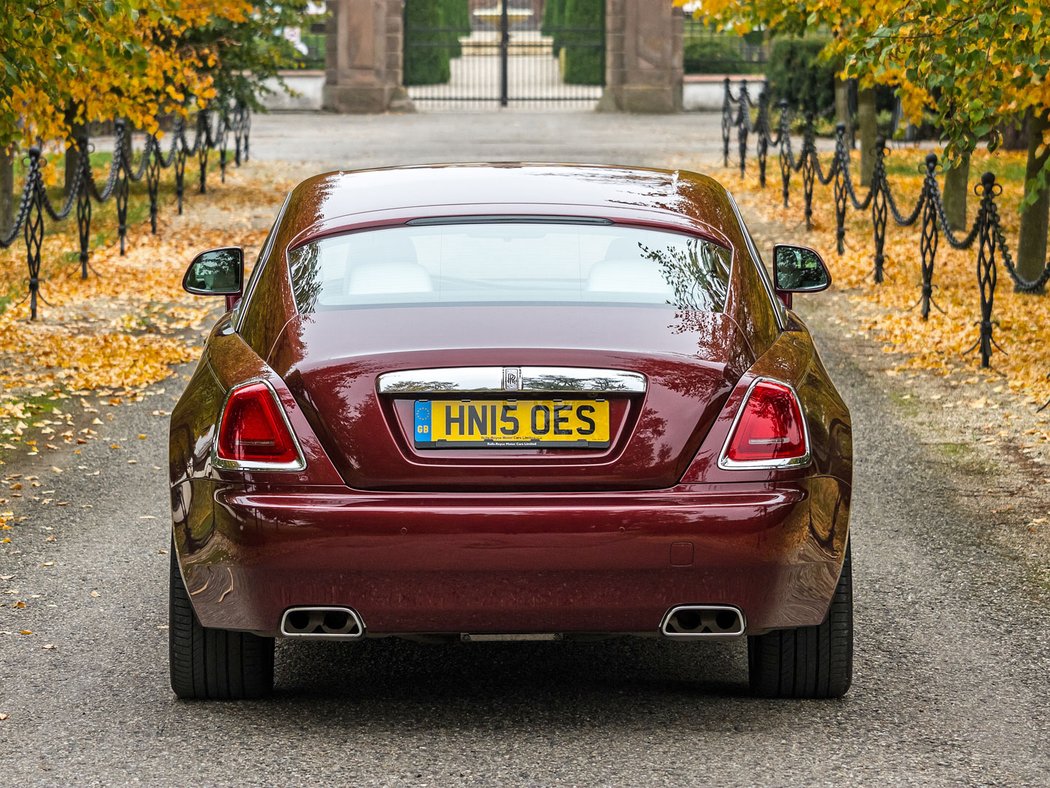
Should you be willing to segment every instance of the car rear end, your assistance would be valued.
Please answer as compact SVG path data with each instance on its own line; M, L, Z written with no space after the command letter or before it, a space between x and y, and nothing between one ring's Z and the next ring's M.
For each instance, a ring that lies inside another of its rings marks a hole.
M398 228L381 228L305 241L289 252L287 282L296 309L267 350L251 346L251 321L266 320L283 272L276 268L244 311L242 331L219 328L173 419L175 529L183 578L202 626L272 636L334 638L394 635L545 637L604 634L724 637L816 624L824 618L842 566L848 523L849 418L799 323L766 342L754 326L772 320L774 307L744 267L753 262L727 239L605 222L506 218L472 222L459 218Z

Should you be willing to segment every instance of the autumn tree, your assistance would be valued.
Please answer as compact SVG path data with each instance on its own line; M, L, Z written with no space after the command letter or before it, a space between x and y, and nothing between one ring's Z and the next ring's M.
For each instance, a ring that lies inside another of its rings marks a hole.
M10 158L16 145L28 146L38 141L76 143L87 123L119 117L153 132L162 113L183 111L189 96L202 105L215 95L211 82L200 69L215 58L214 52L183 47L179 39L185 31L216 17L244 20L251 6L243 0L0 0L0 39L6 43L0 51L0 149L6 154L0 184L10 180ZM6 225L10 214L11 197L9 186L0 199L0 224Z
M1020 276L1033 281L1042 273L1047 255L1047 234L1050 212L1050 9L1044 0L968 0L967 4L944 0L898 0L891 5L875 1L863 7L855 22L833 45L845 58L847 74L869 74L874 80L897 85L906 113L915 119L925 112L935 115L951 160L966 157L980 142L997 147L1002 123L1027 120L1029 144L1017 263Z
M157 132L159 117L185 113L214 99L220 89L228 99L251 100L266 77L274 75L277 68L294 62L292 44L283 38L281 27L299 25L306 0L176 0L0 0L0 121L0 150L6 155L8 167L0 167L0 224L4 224L3 199L6 195L10 212L10 156L16 145L25 147L38 141L74 144L85 124L122 117L136 128Z
M1018 256L1018 272L1026 279L1037 279L1046 261L1050 182L1050 20L1046 0L849 0L753 0L745 5L733 0L704 0L701 15L719 24L745 31L754 25L797 35L816 26L833 33L824 56L843 62L843 76L857 78L862 88L881 83L896 86L908 116L917 122L925 112L934 114L941 130L949 164L963 163L979 143L999 144L1001 124L1027 118L1030 137ZM950 171L948 192L965 190L965 167ZM874 110L861 102L860 111ZM862 138L862 153L869 147Z
M269 80L275 80L282 88L287 89L278 72L295 64L298 53L293 43L282 34L285 29L303 27L309 0L253 0L249 13L237 18L215 15L203 24L187 28L181 36L179 47L185 51L208 54L199 68L200 75L210 80L214 93L225 101L241 103L257 110L262 109L259 98L273 92Z
M138 127L153 131L161 114L181 110L190 99L202 105L215 96L215 90L204 69L218 60L214 48L186 46L183 38L187 31L216 19L244 22L253 7L245 0L0 0L0 39L12 44L3 48L3 67L0 71L0 145L68 139L72 124L122 117Z

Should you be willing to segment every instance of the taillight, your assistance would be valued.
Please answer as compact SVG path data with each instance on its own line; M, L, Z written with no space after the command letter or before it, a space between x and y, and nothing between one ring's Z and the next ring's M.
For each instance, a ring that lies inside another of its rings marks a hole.
M759 378L751 386L741 405L722 452L718 465L724 469L745 468L772 468L805 465L810 459L809 436L797 395L790 385L771 379Z
M306 466L284 412L274 392L267 383L256 381L235 388L230 392L221 417L215 451L216 465L223 468L246 470L300 470Z

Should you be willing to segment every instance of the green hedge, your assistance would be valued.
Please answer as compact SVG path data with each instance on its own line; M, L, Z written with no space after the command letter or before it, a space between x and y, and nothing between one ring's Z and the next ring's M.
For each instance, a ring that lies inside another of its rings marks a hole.
M550 36L553 40L553 54L557 57L562 47L561 32L564 25L565 0L546 0L544 7L541 28L541 33L546 36Z
M469 4L469 0L445 0L446 4L446 12L445 25L453 29L461 36L469 36L472 31L472 22Z
M764 73L766 67L764 63L749 62L742 57L739 40L735 37L705 36L701 38L686 38L684 45L684 71L688 74L753 74Z
M425 0L409 0L405 3L404 20L405 24L403 65L405 85L426 85L447 83L450 79L450 48L448 40L448 32L443 30L443 4Z
M565 0L561 42L564 47L564 62L563 81L569 84L604 85L605 67L604 47L605 9L605 0Z
M792 106L817 113L834 110L834 86L837 64L820 60L818 56L829 39L814 37L800 38L785 38L774 41L766 73L774 100L786 99Z
M448 29L447 35L449 40L450 56L454 58L462 56L462 48L459 36L469 36L471 32L471 23L469 5L469 0L443 0L441 9L442 13L442 26Z

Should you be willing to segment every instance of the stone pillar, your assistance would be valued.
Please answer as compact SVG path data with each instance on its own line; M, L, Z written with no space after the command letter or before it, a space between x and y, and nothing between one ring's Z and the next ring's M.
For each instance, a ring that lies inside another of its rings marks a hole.
M391 110L410 111L412 106L402 85L403 0L328 0L326 76L322 100L324 109L340 113L379 113Z
M645 113L673 113L683 109L683 41L684 19L681 10L672 6L668 0L607 0L606 13L606 86L599 106L600 110Z

